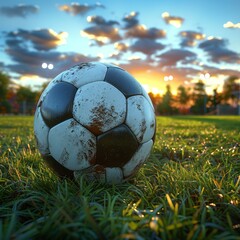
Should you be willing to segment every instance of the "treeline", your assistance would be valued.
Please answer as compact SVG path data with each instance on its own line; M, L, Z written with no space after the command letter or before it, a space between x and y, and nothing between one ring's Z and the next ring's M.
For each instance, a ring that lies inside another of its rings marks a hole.
M235 108L237 113L237 107L240 102L240 87L239 78L235 76L229 76L224 82L223 88L221 92L217 91L219 90L214 88L212 94L208 95L206 92L206 86L201 80L195 83L192 88L188 88L182 85L179 86L177 90L177 94L173 95L171 90L171 86L167 84L165 92L162 96L149 93L151 99L155 108L157 114L165 115L186 114L217 114L217 107L223 106L231 108Z
M211 95L207 95L205 84L201 81L194 84L193 88L188 88L182 85L179 86L177 90L177 95L172 95L171 86L167 84L165 92L162 96L149 93L157 114L165 115L184 114L206 114L211 113L215 115L218 105L227 105L235 106L239 105L240 91L239 77L231 76L225 80L222 93L215 89ZM8 75L0 72L0 114L33 114L38 100L42 91L45 87L44 85L36 92L29 87L17 86L12 83Z
M38 91L34 91L29 87L17 86L11 82L10 78L7 74L0 72L0 114L32 114L34 113L36 104L40 96L42 89Z

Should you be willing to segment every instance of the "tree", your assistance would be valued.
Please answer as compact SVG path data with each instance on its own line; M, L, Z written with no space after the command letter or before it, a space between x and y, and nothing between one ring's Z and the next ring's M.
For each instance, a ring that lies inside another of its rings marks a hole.
M216 88L214 89L213 90L213 94L209 99L210 107L212 111L215 111L217 109L217 105L221 103L222 98L221 93L220 95L217 91L217 88Z
M12 88L9 88L8 91L7 96L6 98L11 107L11 111L10 112L15 114L19 113L19 103L17 99L16 93L16 89Z
M195 85L193 91L193 93L192 98L194 103L192 107L191 108L192 113L197 114L205 114L207 112L206 108L207 100L207 96L205 90L205 85L202 81L198 81Z
M172 106L173 104L173 94L172 96L170 85L167 85L166 88L166 92L163 96L162 101L158 104L157 109L160 114L167 114L167 115L176 113L176 109Z
M2 72L0 72L0 113L6 113L11 111L11 107L6 98L7 96L8 88L10 83L10 79L8 75L7 75Z
M31 88L27 87L25 87L21 86L18 90L16 94L17 98L17 99L21 104L21 110L23 114L30 113L32 113L34 107L36 102L37 93L32 91Z
M184 113L185 111L186 113L187 107L188 106L186 106L190 99L190 96L187 89L182 85L180 85L177 90L177 101L179 105L180 109L180 111Z
M10 83L10 79L9 76L1 72L0 73L0 100L5 100L6 98L7 93L9 84Z
M160 102L161 98L160 94L154 94L151 92L148 93L148 94L156 111L158 110L156 109L159 102Z
M239 97L240 91L240 84L236 82L238 81L236 80L240 79L236 76L229 76L225 81L223 87L223 92L222 94L224 102L227 103L228 103L230 99L230 101L233 105L237 100L238 102L240 95Z
M180 105L186 105L188 102L190 97L185 87L181 85L180 85L177 90L178 90L177 95L177 99Z

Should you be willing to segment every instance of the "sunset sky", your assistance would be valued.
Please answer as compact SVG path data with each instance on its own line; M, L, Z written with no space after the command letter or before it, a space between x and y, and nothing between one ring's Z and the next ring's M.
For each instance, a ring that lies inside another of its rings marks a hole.
M205 81L208 92L217 87L220 91L224 80L231 75L240 76L240 0L203 0L199 1L183 0L125 0L117 1L103 0L98 2L94 1L42 1L26 0L20 1L10 0L0 2L0 69L10 75L20 85L40 86L47 79L51 79L64 70L80 62L91 61L98 61L116 64L128 71L150 91L162 93L165 89L166 84L171 84L173 91L181 84L190 88L198 79Z

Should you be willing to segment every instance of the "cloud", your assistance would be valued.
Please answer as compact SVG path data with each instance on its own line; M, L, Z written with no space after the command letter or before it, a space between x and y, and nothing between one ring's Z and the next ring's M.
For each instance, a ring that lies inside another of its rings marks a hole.
M229 21L222 26L225 28L240 28L240 22L235 24L233 22Z
M109 20L111 21L106 21L103 17L99 16L88 16L87 21L93 24L93 26L86 28L80 32L81 35L90 39L94 40L100 46L110 42L111 43L117 41L121 39L118 28L114 27L114 25L118 25L119 24L117 21Z
M122 58L123 53L121 52L116 52L118 51L114 52L110 54L109 53L109 57L110 59L121 60Z
M131 13L127 15L122 19L125 24L124 29L127 29L132 28L138 25L139 24L139 20L137 18L139 14L140 13L136 12L132 11Z
M127 51L129 46L125 43L121 42L118 42L114 44L115 49L117 49L119 51L123 52Z
M231 76L235 76L240 77L240 71L234 70L235 69L224 68L220 68L207 65L203 65L202 68L212 76L225 75L226 77Z
M182 41L180 45L183 47L192 47L196 45L196 41L203 40L205 38L205 34L199 33L200 32L190 31L181 31L179 34L180 38L181 36Z
M11 38L13 39L8 39L7 38L6 43L8 46L5 50L5 51L11 58L14 62L17 62L22 64L31 65L40 64L41 60L42 59L47 57L49 61L50 60L51 62L51 57L56 58L55 53L42 52L29 50L30 48L25 47L22 40Z
M177 28L181 27L184 21L184 19L182 17L172 16L167 12L164 12L162 15L162 17L166 24L172 25Z
M125 24L125 25L123 28L125 32L125 37L130 38L144 38L155 39L164 38L166 37L166 33L165 31L154 27L150 28L148 28L144 25L139 23L138 17L139 13L134 11L127 15L122 19Z
M225 40L224 39L211 37L212 38L209 38L203 42L199 44L199 48L206 52L208 54L208 58L213 62L217 63L221 63L222 62L235 64L240 63L240 54L231 50L227 49L227 41Z
M97 61L100 59L96 57L89 57L82 54L71 52L59 52L57 51L47 52L31 51L26 48L19 46L15 46L14 48L10 48L6 49L7 53L14 62L13 64L6 65L5 67L11 71L17 73L21 75L37 75L44 78L53 78L61 72L80 62ZM54 68L52 70L44 69L43 70L41 66L43 62L54 64Z
M151 55L155 53L157 52L155 51L161 50L165 48L165 45L162 44L153 39L143 38L144 39L139 39L134 42L129 48L132 52L141 52L147 55Z
M21 43L26 45L26 41L31 43L34 49L41 50L47 51L53 49L62 44L66 43L66 39L68 35L66 32L63 32L57 33L51 29L44 29L28 31L28 30L19 29L19 30L12 32L8 33L7 37L10 42L8 43L12 45L14 41L18 41L18 43L22 42Z
M71 5L67 5L67 4L59 6L59 10L69 13L75 16L76 15L83 15L90 11L91 10L98 8L104 8L103 4L97 3L93 5L84 4L80 4L76 2L72 2Z
M138 58L137 60L136 58L134 59L129 60L129 63L124 63L120 64L120 68L121 67L127 71L131 73L138 72L146 72L152 69L152 68L149 63L148 61Z
M38 12L39 11L39 7L35 5L32 5L20 4L12 7L8 7L6 6L0 7L0 13L8 17L20 17L24 18L31 14L34 14Z
M166 32L164 30L158 29L154 27L155 28L147 28L143 25L136 25L131 28L130 28L126 31L125 36L131 38L142 38L155 39L164 38L166 36Z
M198 76L200 72L200 70L196 69L195 68L191 66L187 67L179 67L173 66L169 66L165 68L164 69L164 73L165 71L166 75L171 75L174 77L173 81L174 82L170 84L174 84L176 88L177 87L181 84L182 86L186 81L190 81L192 80L194 76Z
M118 25L119 25L119 22L112 20L106 21L103 17L99 16L89 16L88 15L87 20L89 23L93 23L97 25L107 26Z
M117 50L115 51L110 54L109 53L109 58L112 59L116 60L121 61L124 53L127 52L129 48L128 44L127 44L123 42L117 42L114 44L114 48Z
M64 70L80 62L91 61L97 61L100 59L97 57L91 57L81 54L73 52L46 51L41 50L47 50L55 48L59 44L55 42L59 40L58 38L56 39L47 31L36 30L32 31L20 30L16 32L10 32L7 34L6 43L7 46L5 50L6 54L9 56L13 63L11 64L5 64L5 68L15 73L23 75L37 75L41 77L47 78L51 78L55 76ZM54 68L51 70L42 69L41 65L43 62L54 64ZM32 43L34 47L32 48L27 46L28 41ZM39 41L38 37L41 36Z
M121 24L117 21L113 20L106 20L101 16L88 16L87 19L88 22L93 25L82 30L81 35L90 39L94 40L97 45L101 46L105 44L111 43L115 43L114 47L119 51L124 52L128 50L135 52L141 52L147 55L150 55L166 47L162 44L156 41L157 39L164 38L166 35L165 31L154 27L148 29L148 28L143 25L139 24L137 12L131 12L130 14L125 16L123 19L126 25L119 30L116 26ZM122 42L118 44L118 41L128 38L135 38L135 42L129 46ZM115 53L111 55L111 58L115 58L119 59L123 56L119 52Z
M182 49L171 49L155 57L159 58L159 64L161 67L172 66L177 66L178 63L185 64L191 63L197 59L197 55L194 53L190 51Z

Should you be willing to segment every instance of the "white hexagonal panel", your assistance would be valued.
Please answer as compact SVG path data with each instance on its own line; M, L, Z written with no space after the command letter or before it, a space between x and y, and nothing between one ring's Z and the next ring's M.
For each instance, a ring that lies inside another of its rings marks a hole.
M151 140L147 142L140 145L137 151L133 156L129 162L124 165L122 169L123 169L124 178L127 178L136 172L148 158L150 154L153 145L153 141Z
M42 155L45 155L49 153L48 142L48 135L49 129L47 125L45 123L42 117L39 106L36 110L34 118L34 131L35 137L37 141L37 145L39 150Z
M49 134L49 146L50 152L53 158L66 168L70 170L81 170L91 166L95 162L96 148L96 139L94 135L76 121L73 119L69 119L57 125L50 129Z
M97 135L101 133L109 130L119 125L124 122L126 113L126 99L124 95L120 91L110 84L105 82L96 82L87 84L79 88L75 96L73 107L73 117L83 125L87 127L90 131Z
M90 167L85 170L79 171L74 171L74 175L75 179L79 178L79 177L83 176L89 181L95 181L103 183L113 184L117 184L122 182L123 180L123 174L122 169L117 167L109 168L110 167L104 168L103 166L99 165L95 165Z
M115 167L113 168L106 168L106 182L112 184L112 183L114 184L121 183L123 179L123 173L121 169L122 168Z
M127 111L126 124L128 125L135 135L140 143L143 143L150 140L153 136L155 131L155 115L152 107L148 101L144 96L140 95L136 95L136 96L129 97L127 100Z
M85 84L97 81L103 81L105 77L107 71L107 67L104 64L96 62L93 62L89 63L82 63L71 68L63 73L62 80L63 81L68 82L72 84L76 87L78 88L81 86L85 85Z

